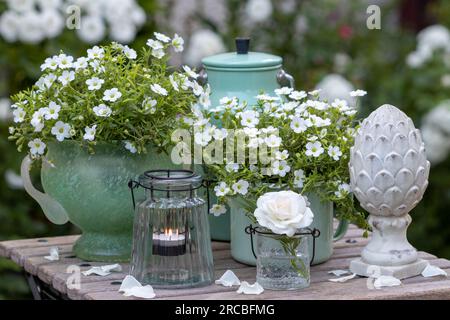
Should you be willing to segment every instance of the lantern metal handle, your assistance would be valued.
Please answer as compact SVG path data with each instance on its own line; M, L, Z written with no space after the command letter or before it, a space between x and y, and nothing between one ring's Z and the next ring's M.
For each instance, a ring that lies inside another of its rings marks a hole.
M281 69L277 74L277 80L278 84L282 86L286 86L286 85L291 88L294 88L295 84L295 82L294 77L286 72L285 70Z

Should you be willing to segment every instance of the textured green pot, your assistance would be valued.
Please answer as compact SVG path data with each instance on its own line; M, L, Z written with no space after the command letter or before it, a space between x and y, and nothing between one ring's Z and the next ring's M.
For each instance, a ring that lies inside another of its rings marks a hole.
M313 264L319 264L325 262L332 256L333 250L333 241L337 241L344 236L347 230L348 223L344 221L340 223L335 232L333 229L333 215L334 211L332 202L321 202L319 198L315 193L307 194L311 209L314 214L314 220L310 227L320 229L320 236L316 238L315 253ZM239 197L235 197L229 202L230 206L231 220L231 253L233 258L239 262L251 265L256 265L256 261L251 248L251 236L245 232L245 228L252 223L247 217L243 208L243 202ZM309 252L312 256L312 238L309 242ZM256 244L255 237L253 237L253 244L256 249Z
M41 173L42 184L46 194L39 194L37 199L47 216L54 222L63 222L65 214L71 222L82 230L82 235L75 244L73 250L79 258L92 261L126 261L130 259L131 253L133 218L133 208L128 183L129 179L137 179L138 175L149 169L174 168L169 156L162 154L158 154L149 147L148 154L142 155L132 154L119 145L107 144L99 144L95 149L95 154L92 155L75 143L68 141L60 143L48 143L48 152L42 166Z

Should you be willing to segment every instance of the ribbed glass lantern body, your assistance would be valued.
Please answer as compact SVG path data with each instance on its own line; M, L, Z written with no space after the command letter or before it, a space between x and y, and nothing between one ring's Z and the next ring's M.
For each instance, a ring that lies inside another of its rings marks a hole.
M256 233L257 274L257 281L263 288L271 290L295 290L308 287L310 283L310 257L308 251L308 235L295 235L287 241L283 241L283 237L272 233L268 230L265 231Z
M135 212L134 237L131 270L131 274L143 284L150 284L155 287L168 288L183 288L208 285L213 281L214 271L209 228L207 216L207 203L197 195L196 189L200 187L201 181L198 176L181 179L167 181L145 181L146 177L141 177L139 184L153 187L146 190L146 199L137 205Z

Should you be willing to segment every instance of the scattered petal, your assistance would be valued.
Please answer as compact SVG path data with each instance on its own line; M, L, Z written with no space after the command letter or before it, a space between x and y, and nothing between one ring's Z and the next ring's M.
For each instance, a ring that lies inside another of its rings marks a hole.
M156 296L153 289L151 285L142 286L140 282L136 280L133 276L129 275L127 275L122 282L120 289L119 287L119 292L123 292L125 297L126 296L132 296L140 298L148 299L152 299Z
M221 277L221 278L215 281L216 284L225 286L226 287L230 287L234 285L240 285L241 283L237 276L235 275L233 271L229 270L227 270Z
M59 251L58 247L51 247L49 251L49 256L45 256L44 258L51 261L58 261L59 259Z
M90 274L95 274L101 276L106 276L110 274L114 271L117 272L118 272L122 271L122 267L118 264L112 264L114 265L97 266L93 267L90 269L86 271L82 272L85 276L92 275Z
M251 285L247 282L246 281L242 281L239 288L236 292L240 294L258 295L264 292L264 291L263 287L256 282L255 283Z
M351 274L351 275L338 278L330 279L328 279L329 281L339 283L343 283L356 277L356 274Z
M329 274L333 274L335 276L340 277L347 274L350 274L350 271L348 270L343 270L340 269L336 270L332 270L327 273Z
M440 276L440 275L444 276L448 276L447 272L438 267L428 264L422 272L422 276L425 277L429 277Z
M383 287L390 287L397 286L401 285L401 281L398 279L394 277L390 276L383 276L383 275L379 277L374 281L374 287L377 289L379 289Z

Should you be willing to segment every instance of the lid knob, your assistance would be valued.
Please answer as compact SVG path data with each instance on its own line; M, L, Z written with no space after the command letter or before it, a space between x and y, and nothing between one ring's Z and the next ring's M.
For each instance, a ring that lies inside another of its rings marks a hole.
M250 38L246 38L240 37L242 38L236 38L235 40L236 46L236 50L237 54L248 54L250 42Z

